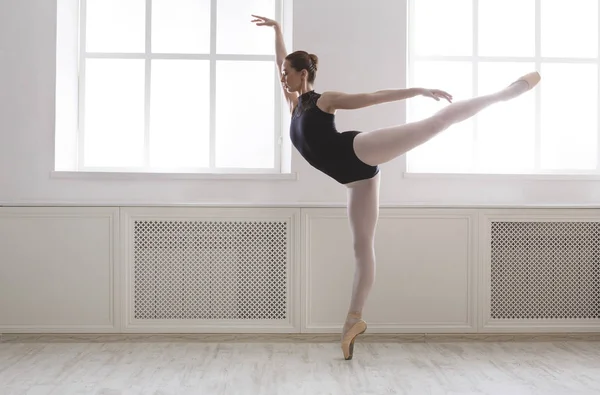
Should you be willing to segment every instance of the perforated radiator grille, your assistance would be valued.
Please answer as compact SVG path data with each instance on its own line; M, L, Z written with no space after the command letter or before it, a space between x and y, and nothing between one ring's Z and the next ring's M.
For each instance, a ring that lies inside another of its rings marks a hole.
M600 223L590 222L493 222L491 228L491 317L496 319L600 319Z
M278 320L287 318L288 251L287 246L288 226L286 222L270 221L237 221L225 222L184 221L134 221L134 318L139 319L189 319Z

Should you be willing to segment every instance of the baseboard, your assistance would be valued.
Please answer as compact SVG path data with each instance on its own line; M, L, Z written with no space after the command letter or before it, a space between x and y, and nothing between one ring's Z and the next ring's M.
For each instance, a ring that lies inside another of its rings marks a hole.
M278 342L315 343L336 342L340 340L340 334L32 334L0 334L0 343L116 343L120 342L133 343L182 342L186 343L201 342L224 342L247 343L266 342L271 343ZM552 342L575 341L600 341L600 333L559 333L485 334L417 334L365 334L360 336L360 342L381 343L434 343L457 342Z

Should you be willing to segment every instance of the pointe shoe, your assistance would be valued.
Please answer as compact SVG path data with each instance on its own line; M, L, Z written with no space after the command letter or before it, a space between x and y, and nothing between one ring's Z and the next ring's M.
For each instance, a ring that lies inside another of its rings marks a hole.
M520 81L525 81L528 85L529 86L528 90L532 89L540 82L541 78L540 74L536 71L537 72L532 72L525 75L521 77L516 81L512 84L514 84Z
M365 332L367 328L367 323L361 319L353 325L346 333L343 337L341 342L341 346L344 356L345 360L350 360L353 356L354 342L356 337L361 334Z

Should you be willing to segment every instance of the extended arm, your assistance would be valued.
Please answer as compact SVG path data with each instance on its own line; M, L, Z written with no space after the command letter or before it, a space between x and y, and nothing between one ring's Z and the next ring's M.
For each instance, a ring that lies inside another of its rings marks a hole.
M287 51L285 47L285 44L281 27L278 22L267 18L255 15L251 15L255 18L252 22L256 23L257 26L264 26L273 27L275 32L275 46L277 69L281 78L282 70L282 65L287 55ZM288 92L285 88L282 82L282 87L284 95L291 110L295 106L299 96L293 92Z
M286 49L282 31L281 26L277 23L273 26L275 33L275 42L276 60L279 72L281 73L281 68L287 54L287 50Z
M384 103L402 100L421 95L434 98L436 100L445 99L451 102L452 96L445 92L438 90L430 90L422 88L410 88L406 89L382 90L370 93L349 94L345 93L328 91L323 93L320 99L320 104L325 107L328 111L332 112L338 109L358 109Z

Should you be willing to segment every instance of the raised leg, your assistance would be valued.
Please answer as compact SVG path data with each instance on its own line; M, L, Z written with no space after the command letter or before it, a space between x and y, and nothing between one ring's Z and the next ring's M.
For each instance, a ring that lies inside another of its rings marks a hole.
M519 96L534 87L540 80L539 74L535 72L522 77L506 88L493 94L478 97L450 104L432 116L420 121L359 134L354 141L355 152L359 159L370 165L379 165L395 158L424 143L451 126L470 118L492 104L512 99Z
M375 279L375 261L374 240L379 211L379 194L380 172L375 177L348 185L348 215L353 238L353 244L355 260L355 269L350 306L342 332L342 348L346 359L352 359L354 338L366 329L366 324L362 319L362 311Z

